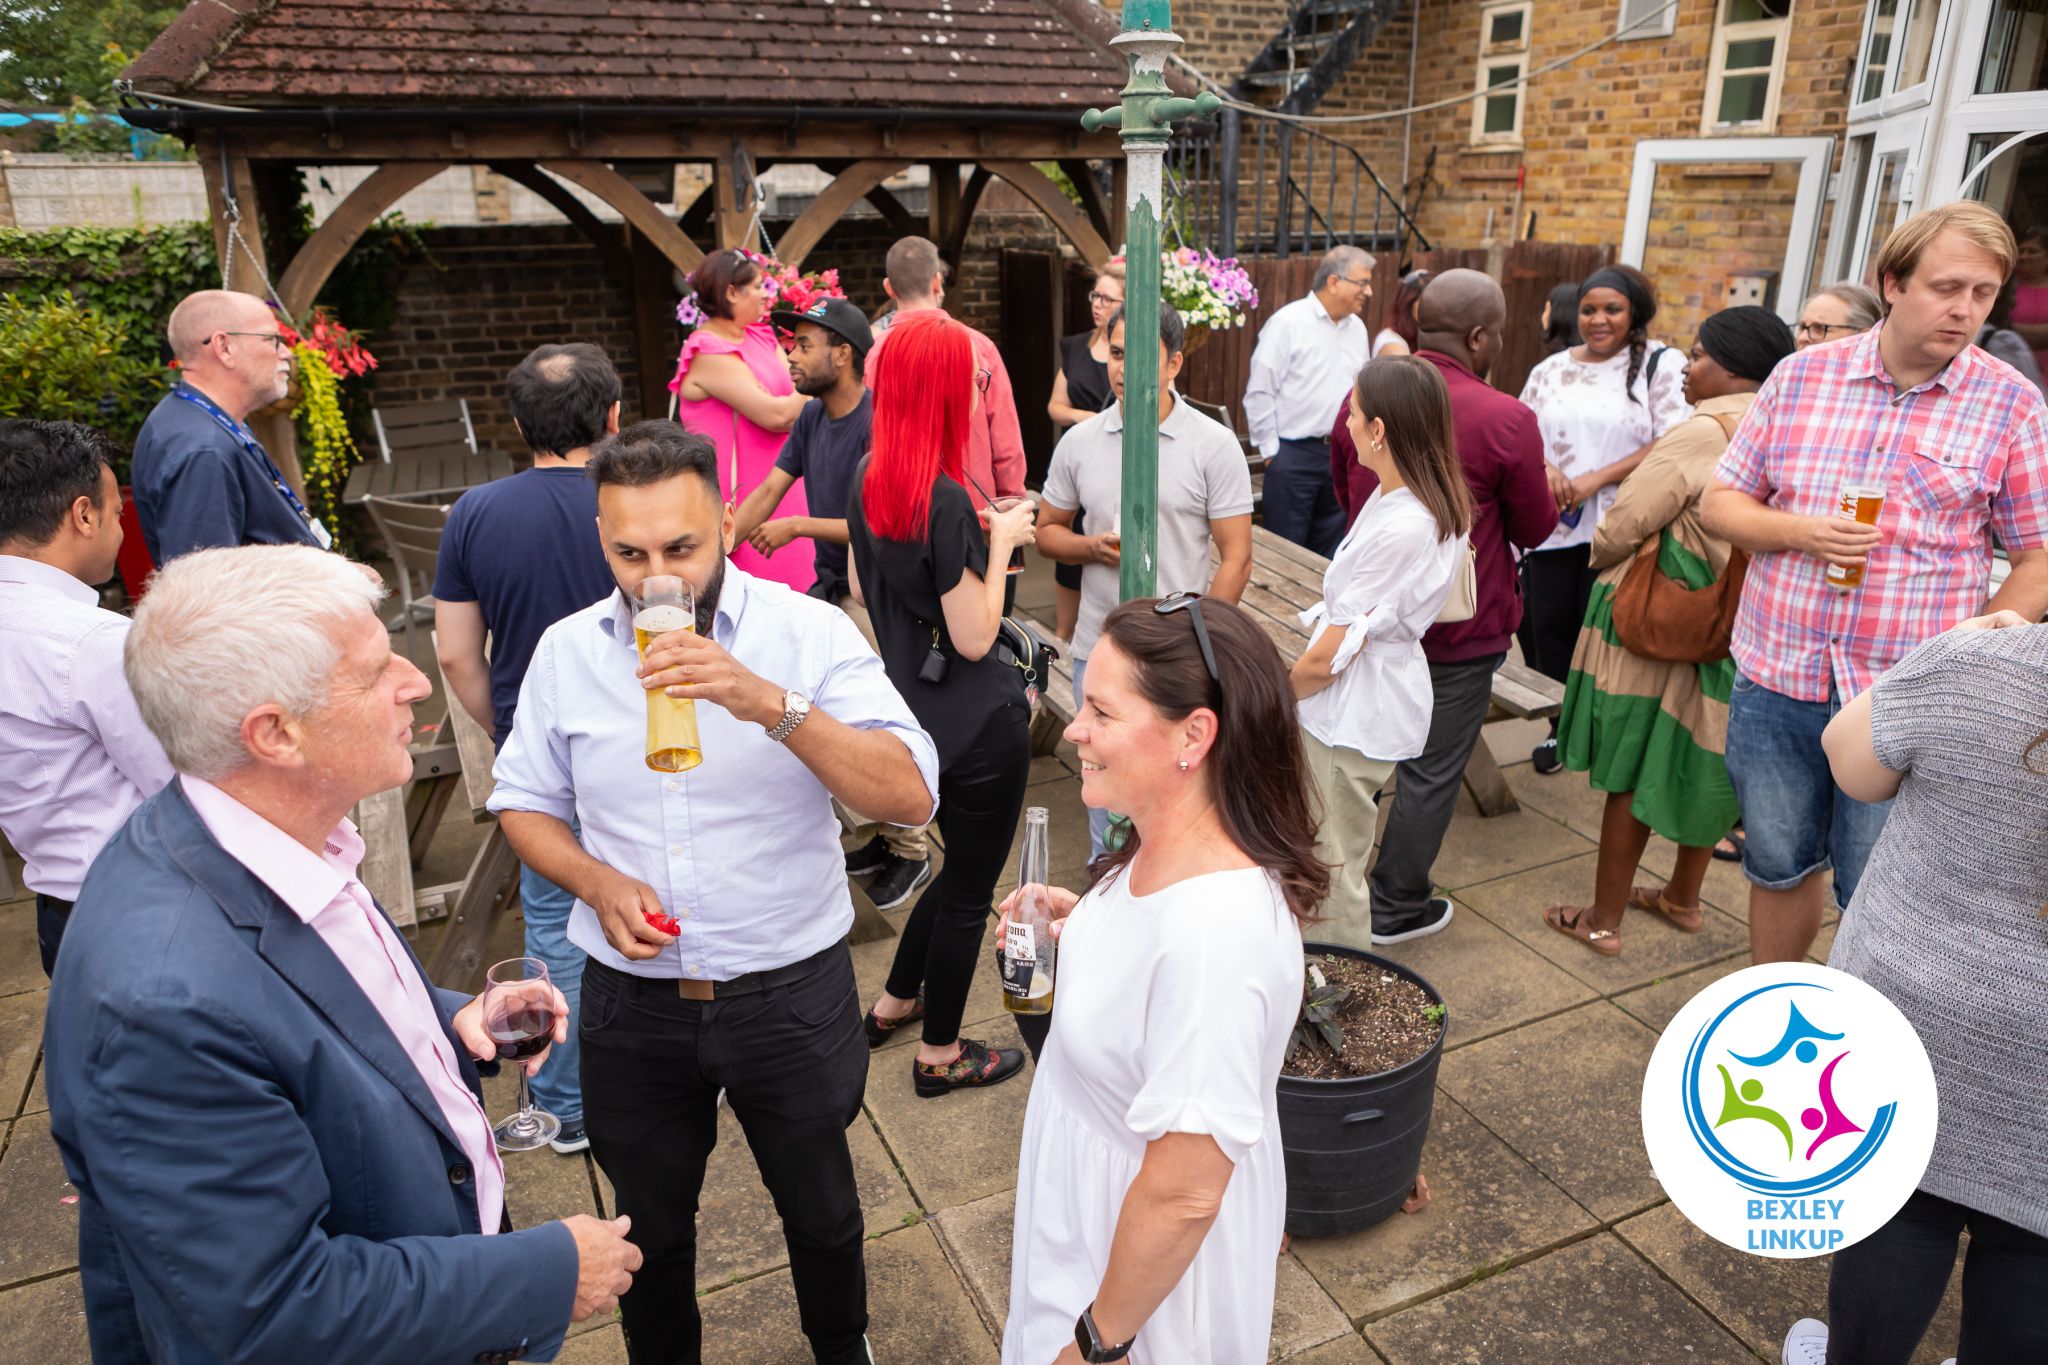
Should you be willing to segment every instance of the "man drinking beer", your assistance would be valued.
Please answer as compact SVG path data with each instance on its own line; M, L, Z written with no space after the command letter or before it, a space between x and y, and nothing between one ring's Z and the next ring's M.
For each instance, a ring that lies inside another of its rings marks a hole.
M576 896L568 936L587 952L580 1024L586 1130L647 1260L621 1307L633 1362L697 1362L702 1328L695 1304L695 1212L723 1088L782 1217L801 1320L819 1362L867 1362L862 1217L845 1130L861 1106L868 1059L845 938L853 919L832 799L899 825L923 825L935 810L937 754L849 618L832 606L729 566L734 511L721 502L713 444L669 421L643 421L598 445L590 462L602 545L620 592L551 626L533 654L490 801L521 861ZM694 701L701 763L681 772L649 766L648 692ZM679 578L694 592L694 628L653 636L642 660L632 624L649 578Z
M1871 331L1800 351L1775 367L1723 455L1702 506L1707 529L1753 554L1731 645L1738 671L1729 707L1726 758L1747 830L1742 869L1752 885L1749 921L1754 961L1797 961L1813 945L1826 891L1819 875L1832 864L1836 897L1845 912L1889 807L1856 801L1835 785L1819 739L1828 719L1919 643L1982 611L2009 608L2037 621L2048 606L2048 410L2031 383L1972 344L2014 263L2014 237L1995 211L1965 200L1916 215L1890 234L1875 262L1886 315ZM2011 558L2011 575L1986 607L1993 532Z

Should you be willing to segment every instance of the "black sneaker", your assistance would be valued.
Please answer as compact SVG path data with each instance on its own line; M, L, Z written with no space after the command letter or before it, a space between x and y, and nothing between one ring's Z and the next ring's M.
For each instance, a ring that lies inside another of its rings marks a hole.
M1548 775L1559 771L1563 765L1558 753L1557 741L1554 736L1547 739L1532 750L1531 757L1532 766L1535 772L1542 775Z
M875 907L882 910L893 909L903 904L933 877L933 868L929 858L913 861L891 853L886 855L886 864L869 885L868 894Z
M845 873L849 876L861 876L880 871L885 866L890 854L886 843L880 835L874 835L865 844L845 854Z
M573 1123L563 1123L557 1136L550 1140L550 1146L558 1154L567 1155L579 1153L588 1149L590 1145L585 1125L581 1120Z
M1402 924L1383 927L1376 917L1371 934L1371 940L1374 945L1388 945L1406 942L1433 935L1448 927L1454 917L1454 904L1446 897L1434 897L1420 917Z
M952 1062L939 1067L912 1061L915 1092L919 1098L934 1098L949 1094L956 1090L994 1085L1015 1075L1023 1066L1027 1053L1022 1049L991 1048L979 1040L961 1038L961 1054Z

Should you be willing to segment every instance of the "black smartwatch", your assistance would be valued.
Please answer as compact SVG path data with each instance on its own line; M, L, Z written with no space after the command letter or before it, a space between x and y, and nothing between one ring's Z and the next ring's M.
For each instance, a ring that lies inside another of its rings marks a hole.
M1077 1319L1075 1334L1076 1343L1085 1361L1092 1365L1125 1360L1135 1343L1135 1337L1118 1345L1111 1345L1104 1341L1093 1320L1091 1304Z

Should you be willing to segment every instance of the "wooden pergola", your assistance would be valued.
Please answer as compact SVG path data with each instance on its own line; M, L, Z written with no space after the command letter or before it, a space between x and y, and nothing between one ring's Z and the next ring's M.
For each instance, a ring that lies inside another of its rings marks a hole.
M484 164L547 201L595 245L606 270L633 302L642 413L664 410L677 278L713 249L758 245L754 182L771 165L809 163L833 177L775 244L781 260L799 265L833 225L864 199L899 233L928 235L957 264L986 187L1001 179L1043 213L1086 262L1102 262L1122 240L1122 157L1115 134L1083 132L1080 111L1115 99L1125 67L1106 45L1117 23L1088 0L782 0L770 10L722 0L443 0L195 0L126 73L130 123L190 138L199 152L228 287L261 294L268 277L286 314L301 317L354 243L407 193L449 167ZM376 165L286 262L266 260L261 223L288 204L301 168L341 164ZM708 169L708 185L675 217L645 192L683 163ZM913 215L884 183L920 163L930 170L929 211ZM258 433L296 483L299 475L288 422ZM565 187L575 186L618 212L625 228L602 221ZM1035 163L1058 163L1081 196L1079 205ZM1102 194L1088 161L1112 163L1114 192Z

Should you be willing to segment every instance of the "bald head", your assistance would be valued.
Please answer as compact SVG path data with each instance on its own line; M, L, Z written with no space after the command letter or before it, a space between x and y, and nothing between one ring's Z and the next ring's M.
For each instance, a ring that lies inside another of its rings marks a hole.
M1500 347L1501 333L1506 321L1506 300L1501 286L1489 275L1472 269L1452 269L1433 276L1423 291L1417 305L1418 348L1436 351L1459 360L1483 379Z
M274 330L271 311L261 299L243 292L216 289L199 291L186 297L173 310L166 329L170 347L182 366L189 365L202 354L210 339L221 332Z
M288 390L291 356L277 341L280 321L263 300L242 292L205 289L183 299L172 312L165 332L185 381L200 389L237 420L282 398Z

